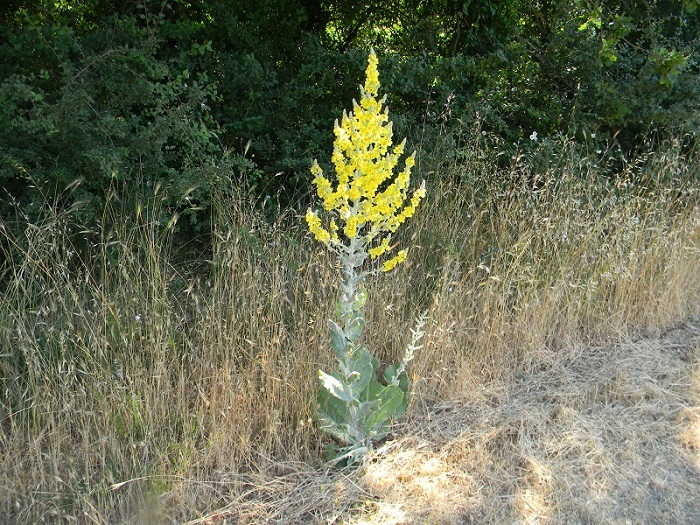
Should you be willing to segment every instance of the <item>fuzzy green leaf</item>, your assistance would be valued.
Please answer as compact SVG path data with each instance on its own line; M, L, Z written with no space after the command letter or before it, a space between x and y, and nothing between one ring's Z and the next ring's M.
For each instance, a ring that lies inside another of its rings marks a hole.
M365 322L363 316L355 316L350 322L348 328L347 336L353 344L358 341L361 336L365 326Z
M388 426L401 410L401 406L404 401L404 394L399 387L388 385L381 390L377 398L378 401L369 414L362 423L363 430L379 439L388 431Z
M348 364L350 368L354 373L353 379L349 386L355 399L359 399L362 394L370 383L371 380L375 378L375 370L372 361L372 357L366 346L362 345L355 350L350 357Z
M347 353L348 342L343 332L342 328L333 321L329 319L328 323L330 331L331 346L338 360L343 361L346 359Z
M397 375L400 365L398 362L387 367L384 372L383 376L387 384L393 384L398 387L406 394L408 390L408 377L405 371L404 371Z
M318 392L318 405L317 418L320 429L342 443L347 444L352 443L352 438L349 431L348 423L351 419L348 407L349 405L333 396L326 390L322 388Z
M336 397L325 388L319 388L317 395L318 406L317 413L317 419L321 430L345 445L349 445L357 441L356 432L352 432L350 426L353 420L350 411L350 403ZM336 371L332 371L331 376L340 383L342 380L342 375Z
M342 401L350 402L354 399L346 390L343 384L339 379L320 370L318 374L323 388L334 397Z

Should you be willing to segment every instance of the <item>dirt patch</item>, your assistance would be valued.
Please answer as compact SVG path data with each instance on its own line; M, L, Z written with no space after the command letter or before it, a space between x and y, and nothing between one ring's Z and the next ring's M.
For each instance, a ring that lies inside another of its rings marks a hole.
M700 319L657 337L603 347L578 348L540 360L519 375L512 385L493 385L419 412L402 429L404 437L387 444L361 469L348 475L294 464L283 477L268 471L249 484L252 491L199 523L296 523L395 524L619 524L652 523L679 524L700 523Z

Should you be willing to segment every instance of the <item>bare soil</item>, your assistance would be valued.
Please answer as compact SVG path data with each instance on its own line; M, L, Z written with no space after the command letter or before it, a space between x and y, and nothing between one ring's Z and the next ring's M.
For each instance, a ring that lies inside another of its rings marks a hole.
M363 467L349 474L297 463L279 464L237 483L228 505L191 523L228 524L252 523L382 525L428 524L700 524L700 318L658 336L599 347L572 348L554 355L543 354L508 384L494 384L428 408L418 401L412 417L400 430L400 437L384 445Z

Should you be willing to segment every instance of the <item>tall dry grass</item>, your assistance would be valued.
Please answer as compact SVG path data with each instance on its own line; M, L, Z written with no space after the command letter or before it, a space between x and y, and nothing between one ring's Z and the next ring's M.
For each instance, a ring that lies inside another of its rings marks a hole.
M280 468L295 461L320 465L321 437L311 423L317 369L331 366L325 319L332 315L338 277L334 261L308 237L299 218L289 211L271 224L241 195L220 195L216 201L212 252L195 270L182 265L172 240L172 223L161 219L157 195L134 211L109 206L88 250L71 244L76 232L71 213L48 208L45 219L14 235L4 226L6 266L0 312L0 421L0 514L7 523L179 523L198 517L236 498L245 498L248 472ZM556 361L558 353L581 342L623 337L670 326L698 310L700 295L700 198L696 162L668 147L623 164L615 179L603 181L595 164L564 142L547 163L516 155L504 169L481 151L436 177L429 162L421 166L430 183L427 201L398 241L411 248L408 262L393 273L370 281L366 341L384 363L401 358L416 314L430 309L424 348L410 368L414 402L429 403L455 396L487 380L512 376L523 363Z

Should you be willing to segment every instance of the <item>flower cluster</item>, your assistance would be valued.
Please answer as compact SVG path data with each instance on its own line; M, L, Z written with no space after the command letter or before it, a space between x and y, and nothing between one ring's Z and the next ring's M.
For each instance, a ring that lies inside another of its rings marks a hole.
M394 177L394 172L404 151L405 140L392 148L392 125L388 115L388 109L383 108L386 97L378 99L379 83L376 54L372 51L369 56L365 83L361 90L360 104L353 102L353 112L345 112L340 123L336 122L334 128L335 138L332 159L337 179L332 182L326 177L317 162L313 164L311 171L316 189L326 211L331 212L331 218L327 229L322 224L321 218L312 210L307 211L306 219L310 230L314 237L332 249L347 253L351 244L354 252L366 250L373 260L391 250L390 244L392 235L404 221L412 216L425 193L424 184L409 196L410 172L415 163L415 152L406 158L403 169ZM382 269L387 272L406 259L406 250L401 250L396 256L384 262Z

